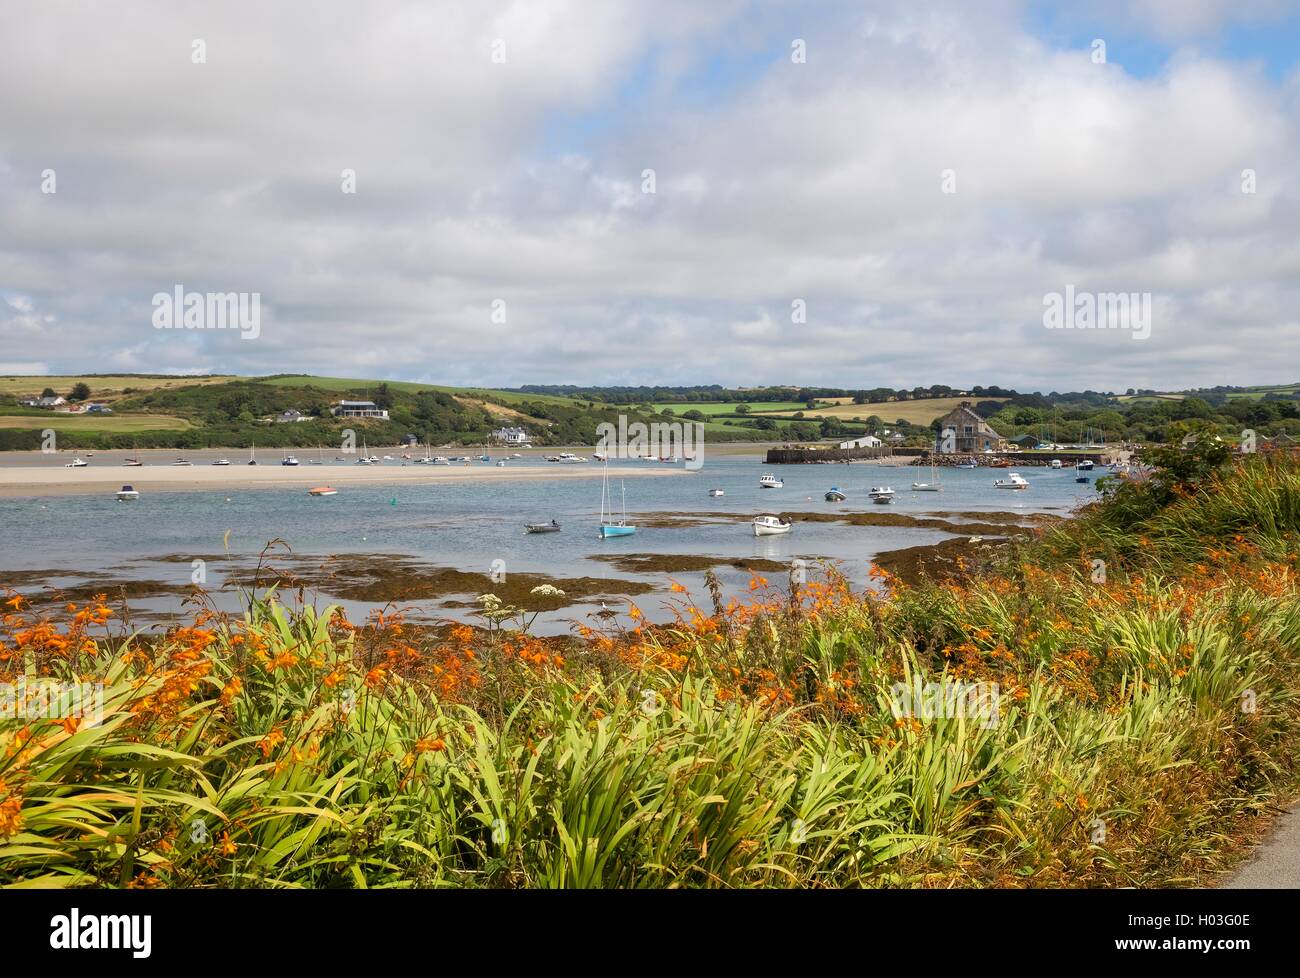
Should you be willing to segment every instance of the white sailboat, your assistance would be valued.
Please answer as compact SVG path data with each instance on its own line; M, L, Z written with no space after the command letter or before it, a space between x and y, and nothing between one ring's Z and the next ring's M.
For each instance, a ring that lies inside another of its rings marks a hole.
M937 466L932 462L931 465L931 479L929 483L919 482L912 483L912 491L943 491L937 473Z

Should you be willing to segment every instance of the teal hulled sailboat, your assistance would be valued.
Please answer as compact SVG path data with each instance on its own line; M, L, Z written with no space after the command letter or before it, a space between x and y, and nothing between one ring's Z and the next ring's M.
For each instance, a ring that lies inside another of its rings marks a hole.
M622 518L617 521L613 520L612 507L609 503L608 488L608 464L607 459L603 476L600 524L598 535L600 539L632 535L636 529L635 525L628 525L626 518L626 504L625 487L620 483L622 491Z

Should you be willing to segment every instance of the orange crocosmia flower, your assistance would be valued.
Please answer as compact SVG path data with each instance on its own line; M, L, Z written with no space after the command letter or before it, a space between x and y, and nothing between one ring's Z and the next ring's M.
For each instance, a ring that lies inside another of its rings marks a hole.
M674 581L671 585L670 590L674 592L681 593L685 593L688 589L683 585Z
M270 755L279 744L283 743L285 738L283 733L278 730L273 730L259 741L257 746L262 752L265 758L269 759Z

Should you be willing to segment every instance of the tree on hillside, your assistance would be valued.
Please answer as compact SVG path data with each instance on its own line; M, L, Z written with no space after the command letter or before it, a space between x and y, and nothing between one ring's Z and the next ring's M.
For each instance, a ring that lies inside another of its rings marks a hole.
M50 387L46 387L42 392L41 397L53 397L57 396L56 392Z
M89 398L91 393L90 389L86 383L82 382L77 382L72 388L66 398L70 401L83 401Z

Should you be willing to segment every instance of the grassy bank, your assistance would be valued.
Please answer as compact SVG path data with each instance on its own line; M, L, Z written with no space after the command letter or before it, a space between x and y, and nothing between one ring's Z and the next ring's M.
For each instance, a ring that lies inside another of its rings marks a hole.
M1115 491L1090 512L1007 554L994 569L908 587L881 574L881 594L854 594L831 573L808 583L754 577L748 603L678 591L675 626L643 628L636 606L568 639L529 637L529 613L483 599L483 627L420 632L387 615L363 624L259 588L238 620L203 612L164 639L88 637L117 619L104 604L70 605L57 621L37 619L12 595L0 637L0 671L105 682L103 721L0 719L0 884L25 886L992 886L1189 885L1207 882L1232 859L1242 825L1296 785L1300 648L1300 464L1256 458ZM894 685L915 681L996 685L996 712L963 717L951 706L909 712ZM544 588L517 600L539 606L549 598Z

